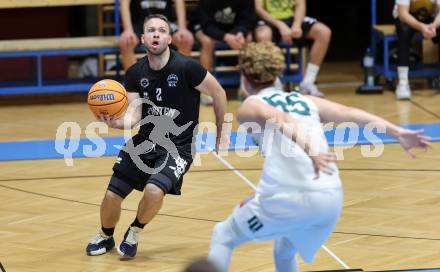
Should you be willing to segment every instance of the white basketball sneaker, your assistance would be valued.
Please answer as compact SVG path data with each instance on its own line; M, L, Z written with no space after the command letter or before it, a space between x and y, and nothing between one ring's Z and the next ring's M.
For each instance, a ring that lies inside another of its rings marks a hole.
M400 82L397 86L395 93L398 100L407 100L411 99L411 92L409 84L400 84Z
M320 97L324 97L324 93L318 90L317 86L313 83L305 82L301 82L299 88L300 86L300 93L303 94L308 94L314 96Z

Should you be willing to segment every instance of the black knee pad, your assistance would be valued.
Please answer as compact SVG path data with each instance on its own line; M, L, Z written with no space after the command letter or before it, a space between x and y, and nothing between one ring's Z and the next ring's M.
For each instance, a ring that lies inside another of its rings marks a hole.
M111 178L107 189L112 192L120 196L121 198L125 199L125 197L133 191L133 187L118 176L117 177L114 173Z

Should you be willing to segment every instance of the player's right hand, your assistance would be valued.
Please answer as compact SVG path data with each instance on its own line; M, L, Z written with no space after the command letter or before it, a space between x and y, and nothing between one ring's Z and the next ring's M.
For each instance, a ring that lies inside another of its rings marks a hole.
M415 148L422 149L426 151L432 145L428 142L431 141L431 137L423 135L424 130L415 130L417 131L405 129L400 132L398 137L400 144L407 154L413 158L415 158L416 157L414 153L410 150Z
M106 124L110 127L114 127L115 125L115 120L117 119L112 118L108 115L104 114L98 114L100 115L96 115L97 120L102 122Z
M316 175L314 179L319 179L321 171L329 175L332 175L335 170L332 166L333 163L337 161L337 157L334 153L326 152L320 152L318 155L314 156L309 156L312 160L314 166L315 174Z

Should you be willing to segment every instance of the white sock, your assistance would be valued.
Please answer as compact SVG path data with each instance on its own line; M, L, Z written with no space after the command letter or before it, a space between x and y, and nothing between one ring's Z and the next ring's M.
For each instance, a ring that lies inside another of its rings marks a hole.
M302 82L305 83L313 83L316 81L316 77L319 71L320 67L320 66L310 63L308 63L307 66L304 78Z
M407 66L398 66L398 71L399 85L408 85L408 77L409 67Z

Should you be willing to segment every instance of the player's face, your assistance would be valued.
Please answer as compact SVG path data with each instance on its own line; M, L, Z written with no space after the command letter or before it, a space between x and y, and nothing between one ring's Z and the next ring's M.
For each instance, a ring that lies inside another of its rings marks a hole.
M142 36L142 42L146 48L148 52L154 55L161 55L168 47L172 40L170 33L169 25L164 21L158 18L153 18L146 22L144 26L144 33Z

